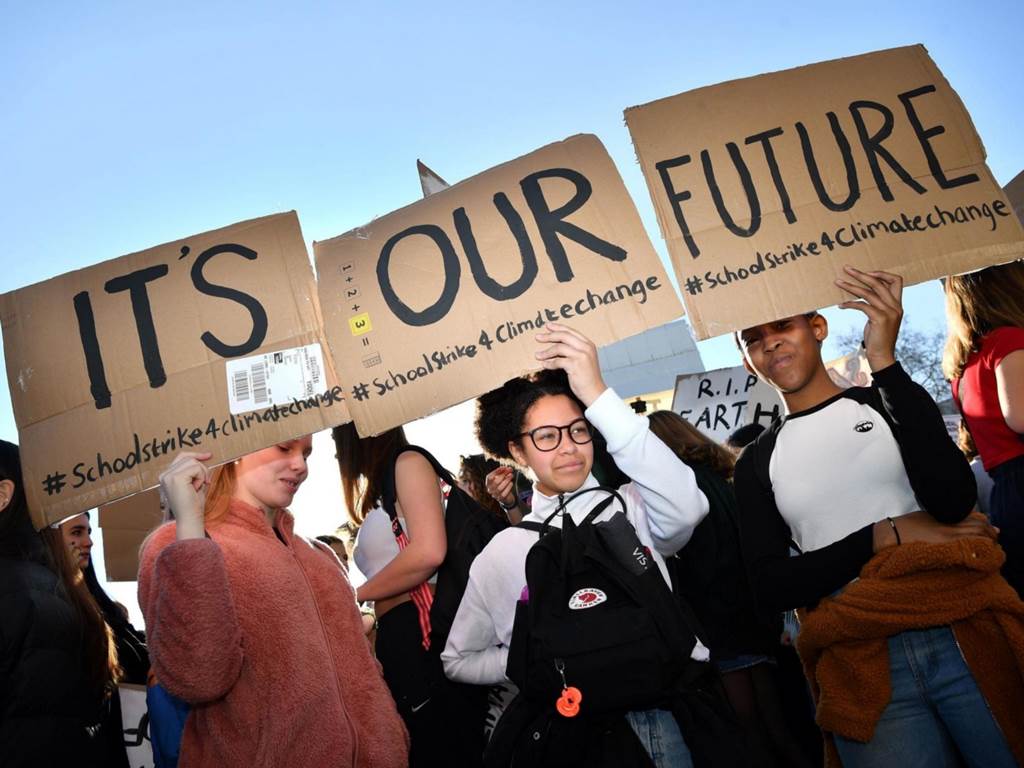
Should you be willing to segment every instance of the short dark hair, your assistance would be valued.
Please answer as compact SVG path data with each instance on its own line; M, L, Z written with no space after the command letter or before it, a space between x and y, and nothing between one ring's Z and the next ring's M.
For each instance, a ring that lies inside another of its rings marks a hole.
M546 369L526 377L518 377L505 382L501 387L478 398L475 425L476 435L480 444L488 455L498 460L512 461L508 443L517 440L522 432L527 412L541 397L562 395L567 397L577 404L582 412L587 409L572 391L565 371Z

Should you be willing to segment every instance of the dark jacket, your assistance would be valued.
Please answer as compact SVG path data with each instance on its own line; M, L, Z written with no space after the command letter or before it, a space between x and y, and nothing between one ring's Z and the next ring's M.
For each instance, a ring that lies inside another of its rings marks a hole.
M732 484L704 465L690 465L696 477L698 487L709 500L709 514L697 527L688 543L669 563L674 569L675 591L688 603L701 625L703 631L702 640L708 645L714 662L726 661L742 654L771 655L776 651L782 629L780 615L762 615L757 611L741 553L736 502Z
M99 723L106 705L92 698L83 673L82 630L78 615L69 601L59 578L47 565L43 546L34 530L18 531L17 540L0 542L0 757L5 768L69 765L82 766L118 765L122 761L105 759L105 735L92 737L86 727ZM109 734L120 742L121 734Z

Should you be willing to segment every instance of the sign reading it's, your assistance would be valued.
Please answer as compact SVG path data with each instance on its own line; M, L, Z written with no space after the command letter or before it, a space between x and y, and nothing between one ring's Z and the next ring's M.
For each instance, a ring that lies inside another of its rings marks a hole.
M537 368L535 334L553 320L577 328L601 346L678 317L682 310L615 166L596 136L581 135L553 144L471 178L351 232L313 245L326 330L357 428L362 435L372 435L478 395L523 372Z
M985 153L964 106L922 46L910 46L706 87L627 110L625 116L684 295L690 321L698 338L705 338L847 300L833 282L846 262L867 270L889 270L903 275L908 284L1004 262L1024 256L1024 231L985 163Z
M37 528L151 486L179 451L210 451L217 464L271 444L350 420L322 336L314 279L296 214L287 213L249 221L109 261L0 296L0 308L8 378L20 439L27 498Z

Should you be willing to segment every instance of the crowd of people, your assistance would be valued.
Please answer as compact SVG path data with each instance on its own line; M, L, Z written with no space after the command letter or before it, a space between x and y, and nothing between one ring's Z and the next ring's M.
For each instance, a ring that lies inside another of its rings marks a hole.
M945 280L949 334L942 366L963 419L961 449L949 439L937 405L894 356L903 312L901 277L847 267L837 284L850 298L840 306L866 315L862 349L873 373L871 386L842 389L829 377L821 357L828 321L816 312L768 322L734 334L745 367L779 391L787 412L765 429L749 425L718 445L674 412L636 413L603 381L594 343L571 327L551 322L536 335L538 370L478 398L475 434L486 455L466 456L454 476L398 428L364 439L349 425L334 429L342 498L322 500L351 518L334 533L311 541L295 534L289 506L307 476L311 437L288 440L211 469L210 454L182 452L159 479L167 521L147 537L140 554L138 592L145 632L103 591L92 565L91 517L84 513L37 533L31 524L16 445L0 441L0 757L8 766L127 766L117 685L147 685L149 733L157 766L759 766L971 766L997 768L1024 762L1024 322L1024 262ZM356 589L347 576L351 561L366 578Z

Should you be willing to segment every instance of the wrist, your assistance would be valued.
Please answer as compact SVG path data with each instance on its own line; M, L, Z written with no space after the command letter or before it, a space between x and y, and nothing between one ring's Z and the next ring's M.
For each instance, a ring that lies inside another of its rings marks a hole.
M869 353L866 355L869 367L872 372L877 372L889 367L897 362L894 353L874 354Z
M897 545L897 540L894 525L890 524L890 520L887 518L873 524L873 553L877 553L886 548Z
M206 534L205 529L205 520L201 517L196 517L189 516L176 519L175 527L176 539L180 540L205 538Z
M587 409L609 388L600 378L593 387L589 387L584 391L577 393L580 400Z
M510 502L507 502L500 498L496 500L502 510L506 512L510 512L514 510L518 507L518 502L513 495Z

